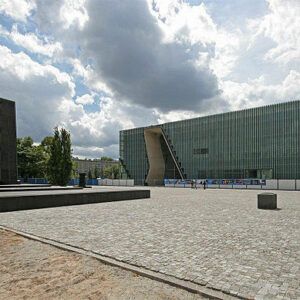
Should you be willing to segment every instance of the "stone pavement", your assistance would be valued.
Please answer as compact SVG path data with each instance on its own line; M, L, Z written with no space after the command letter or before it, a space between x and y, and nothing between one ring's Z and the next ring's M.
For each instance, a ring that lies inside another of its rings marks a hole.
M262 299L300 299L300 192L284 191L277 191L279 211L257 210L257 194L261 191L217 190L200 190L165 188L151 188L151 199L96 204L4 213L0 213L0 224L11 228L76 246L156 271L194 282L240 297Z

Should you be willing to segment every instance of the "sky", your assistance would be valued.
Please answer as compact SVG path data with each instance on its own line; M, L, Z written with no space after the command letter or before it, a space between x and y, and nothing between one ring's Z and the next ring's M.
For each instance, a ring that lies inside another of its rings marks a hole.
M30 136L38 143L47 135L51 135L55 126L64 127L71 132L74 156L92 158L107 156L119 158L119 134L120 130L247 108L300 99L300 0L150 0L0 0L0 97L16 101L17 111L17 137Z

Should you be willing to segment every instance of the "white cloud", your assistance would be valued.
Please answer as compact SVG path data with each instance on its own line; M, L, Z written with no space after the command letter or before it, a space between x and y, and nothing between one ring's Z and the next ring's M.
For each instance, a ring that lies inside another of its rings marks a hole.
M89 158L91 159L98 158L98 159L103 156L108 156L118 160L119 156L119 146L118 144L114 144L107 147L86 147L74 146L73 149L73 153L76 157L84 159L85 158Z
M60 17L63 24L64 28L68 28L75 24L77 26L81 29L83 28L89 17L85 7L86 0L65 0L62 5L60 9Z
M18 30L16 23L12 28L11 32L7 31L0 25L0 35L10 39L12 41L17 45L28 50L33 53L40 54L51 57L59 54L63 51L62 46L59 42L53 42L49 41L47 37L40 38L33 32L21 34Z
M51 76L51 81L49 81L49 87L53 83L58 83L66 86L69 90L71 96L74 92L74 84L71 80L69 75L50 65L42 65L34 61L27 55L22 52L14 53L6 47L0 45L0 55L2 59L0 61L0 67L5 70L14 75L19 80L24 81L31 77L36 76L44 77Z
M63 35L65 39L73 38L72 34L72 30L82 30L87 22L88 22L89 18L86 8L86 0L62 0L58 1L48 0L36 0L36 9L34 18L37 23L40 30L53 34L59 33ZM68 34L64 35L67 30Z
M100 83L96 90L103 89L102 82L112 91L114 98L135 105L159 109L164 111L184 109L188 110L201 109L205 100L212 98L219 93L217 78L206 65L195 64L194 60L198 58L197 52L189 50L190 46L176 41L167 43L164 42L162 29L158 25L145 2L137 0L128 0L121 3L112 1L106 2L99 2L87 1L86 9L89 16L89 20L82 31L77 31L77 41L80 46L82 63L87 66L85 71L90 76L89 85L93 81L93 88Z
M222 81L221 87L223 90L223 95L231 105L231 110L235 110L259 106L281 102L283 102L300 99L300 72L293 70L291 70L284 80L278 84L267 84L263 76L248 82L241 83L230 81Z
M25 48L34 54L40 54L50 57L41 63L35 61L24 53L14 53L6 47L0 47L0 86L1 96L16 100L18 115L18 135L32 135L37 142L45 135L50 134L55 125L65 126L72 133L74 155L93 157L108 155L118 158L119 130L195 117L201 115L295 99L299 99L300 71L295 62L299 62L299 12L296 0L269 0L269 10L263 17L250 21L247 28L218 25L205 4L191 6L184 0L148 0L148 6L140 0L117 1L67 0L57 1L49 0L15 1L0 1L0 11L19 21L33 20L36 27L28 23L12 27L11 31L0 27L0 34L19 46ZM282 64L277 66L279 76L274 79L274 69L269 68L274 62ZM59 67L51 66L55 61Z
M132 107L118 102L108 97L102 97L100 103L99 111L89 113L85 112L82 105L77 104L72 101L64 100L60 107L62 114L61 120L65 120L61 123L70 130L72 134L74 143L79 146L94 147L106 147L118 143L119 135L119 130L126 128L131 128L137 125L142 126L146 123L156 120L154 115L142 109L140 114L136 115L139 108ZM148 113L148 117L145 115L142 113Z
M102 155L111 155L118 158L117 150L118 146L119 130L126 128L145 125L155 122L156 118L152 112L147 110L120 103L115 100L108 97L102 97L100 104L99 111L91 113L86 112L83 107L82 102L91 102L90 97L95 97L95 93L87 94L82 97L77 97L78 101L73 102L75 84L71 77L67 74L50 65L42 65L32 60L29 56L22 52L18 53L14 53L6 47L0 45L0 83L1 97L7 98L16 101L17 110L18 132L18 136L31 135L36 142L40 142L43 137L52 133L52 129L56 126L62 126L70 130L74 147L74 155L77 155L77 150L87 148L86 155L93 153L98 153Z
M35 1L31 0L1 0L0 3L0 13L3 13L9 16L18 21L22 21L25 22L27 18L35 7Z
M98 92L102 92L106 94L111 97L113 97L113 92L104 82L101 78L92 67L91 65L84 66L80 60L76 58L68 58L68 60L72 66L73 68L72 74L76 77L80 77L82 78L85 85L89 87L89 88Z
M187 119L194 118L199 116L199 114L193 112L187 111L171 111L167 113L161 113L158 111L156 111L156 112L158 119L158 123L163 123L170 122Z
M245 42L243 36L242 32L238 31L234 32L229 32L223 29L218 29L215 40L215 54L211 61L211 67L214 71L218 78L223 78L227 76L233 72L240 54L240 51L243 51Z
M193 45L199 43L205 45L210 44L215 42L215 37L217 29L213 21L207 12L205 5L203 3L198 6L192 6L185 2L169 0L154 0L151 4L153 9L152 13L158 17L159 23L164 32L166 42L170 42L177 41L183 43L187 42Z
M261 35L263 35L273 40L276 44L276 46L272 48L265 54L264 58L271 62L277 62L282 64L286 64L293 61L300 61L300 2L297 0L268 0L270 12L261 19L249 21L249 28L255 32L252 44L255 43L255 39Z
M75 102L78 104L87 105L92 104L94 103L94 99L93 95L89 94L85 94L81 96L76 98Z
M33 136L36 141L40 141L42 137L50 133L53 127L59 123L61 119L61 115L59 107L63 99L71 99L74 94L74 84L68 74L60 71L56 68L50 65L42 65L32 60L29 56L22 52L18 53L14 53L5 46L0 46L0 89L2 97L16 101L17 109L18 131L18 136L29 135Z
M152 12L158 19L159 24L165 35L164 42L177 42L186 45L187 51L196 52L194 62L198 66L209 66L220 79L227 76L234 68L243 40L241 31L237 30L230 32L223 28L218 27L210 16L204 3L197 6L190 6L187 2L170 0L152 0L148 2L150 7L152 7Z

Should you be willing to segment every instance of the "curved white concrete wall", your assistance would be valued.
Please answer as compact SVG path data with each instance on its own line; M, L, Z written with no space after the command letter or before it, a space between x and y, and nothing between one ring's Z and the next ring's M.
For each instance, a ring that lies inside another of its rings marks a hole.
M147 175L146 182L149 186L163 184L164 175L165 171L165 163L161 147L160 138L162 133L160 128L151 128L145 130L144 133L145 140L147 153L149 162L149 170Z

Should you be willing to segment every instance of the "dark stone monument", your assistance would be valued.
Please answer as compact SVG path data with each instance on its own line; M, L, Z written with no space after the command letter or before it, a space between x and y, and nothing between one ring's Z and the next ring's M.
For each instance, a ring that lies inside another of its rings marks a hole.
M82 187L86 187L86 173L79 173L79 186Z
M258 194L258 209L277 209L277 194L271 193L260 193L262 194Z
M15 106L15 102L8 100L0 98L0 184L15 184L17 181L16 144L16 123Z

